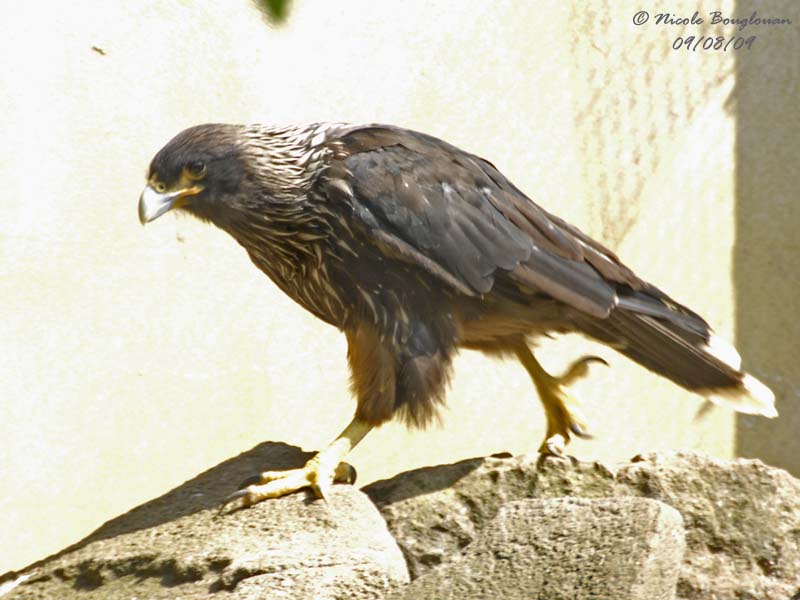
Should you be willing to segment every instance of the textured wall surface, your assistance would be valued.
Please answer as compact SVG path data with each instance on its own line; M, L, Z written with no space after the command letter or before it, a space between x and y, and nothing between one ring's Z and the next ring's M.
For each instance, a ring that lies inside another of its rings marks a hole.
M0 571L22 566L81 537L106 519L167 490L191 475L267 439L315 449L326 443L351 416L343 336L303 313L252 267L243 252L225 234L186 219L168 217L143 230L136 219L136 203L151 154L180 129L199 122L379 121L421 129L488 157L536 201L611 245L633 268L706 316L719 333L737 340L747 367L778 392L781 420L738 419L721 408L696 419L702 401L602 348L575 338L543 342L540 356L547 367L559 369L579 352L596 351L613 364L574 387L584 401L597 439L575 443L570 451L583 458L624 459L639 452L681 447L727 457L739 451L800 472L797 427L800 386L797 363L798 229L798 41L800 16L790 0L757 4L760 15L791 18L793 25L749 27L703 25L655 25L656 8L636 2L473 2L454 10L452 2L387 3L298 0L284 28L270 27L247 0L116 3L88 1L7 9L0 30L0 49L7 58L0 74L1 179L4 193L0 208L0 441L0 529L15 542L0 544ZM501 451L520 453L537 448L545 422L523 368L463 352L440 429L410 433L393 424L372 433L351 456L364 482L409 468ZM757 35L750 51L672 51L676 36ZM674 16L713 11L745 18L755 10L746 2L671 2ZM651 21L637 28L631 18L642 9L651 12Z
M736 451L738 455L756 457L800 475L800 321L797 317L800 300L800 197L797 184L800 177L800 3L771 1L759 3L759 13L786 14L797 26L770 32L771 42L764 52L737 61L735 90L732 98L736 107L736 223L733 273L736 295L736 338L746 358L751 358L776 394L781 418L772 422L743 415L737 418Z

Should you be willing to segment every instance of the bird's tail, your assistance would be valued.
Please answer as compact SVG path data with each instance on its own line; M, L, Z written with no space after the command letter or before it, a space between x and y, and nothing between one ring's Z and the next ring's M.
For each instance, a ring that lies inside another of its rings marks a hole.
M581 325L585 333L608 344L638 363L688 389L706 397L714 403L727 406L739 412L773 417L777 416L773 392L757 379L741 370L741 358L733 346L715 336L706 322L693 312L674 302L658 290L653 289L646 292L635 292L620 298L617 306L606 319L594 319Z

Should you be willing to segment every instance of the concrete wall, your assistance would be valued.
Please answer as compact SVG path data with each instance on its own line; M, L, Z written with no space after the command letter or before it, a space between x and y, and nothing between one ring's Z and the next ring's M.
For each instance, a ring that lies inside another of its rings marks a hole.
M800 176L800 3L772 1L757 4L760 15L784 13L795 23L792 29L771 30L762 51L746 57L739 56L736 65L736 83L732 98L736 114L736 223L733 274L736 296L735 330L737 342L760 369L779 399L780 420L757 419L743 414L737 418L736 451L739 455L757 457L800 475L800 320L797 315L800 308L800 200L797 184Z
M747 367L778 391L782 418L773 425L715 410L698 420L699 400L603 348L570 338L541 344L541 359L558 370L579 352L598 352L613 365L574 387L585 402L597 439L570 447L578 458L622 459L647 450L684 447L726 457L742 451L800 471L796 405L800 394L797 363L798 227L798 25L747 29L759 38L750 52L673 52L676 36L734 34L732 27L632 25L637 10L659 11L636 2L472 2L335 2L298 0L284 28L271 28L246 0L115 3L88 1L7 7L0 30L0 120L2 131L0 226L0 441L0 571L21 566L82 537L99 523L266 439L314 449L324 445L351 417L343 336L300 311L251 265L238 246L220 232L186 219L165 218L144 230L138 225L135 206L150 156L178 130L200 121L281 122L329 120L390 122L427 131L489 158L541 204L610 244L641 273L708 317L719 333L737 339ZM372 433L351 456L363 483L409 468L499 451L532 452L542 439L544 423L532 386L520 366L462 353L441 429L410 433L393 424ZM704 1L702 10L749 16L749 4ZM758 11L800 22L795 4L787 0ZM691 16L698 3L672 2L674 14Z

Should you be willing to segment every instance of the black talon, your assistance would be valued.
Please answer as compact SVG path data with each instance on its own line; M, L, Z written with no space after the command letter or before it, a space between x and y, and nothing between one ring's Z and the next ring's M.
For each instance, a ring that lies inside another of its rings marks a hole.
M581 361L585 364L589 364L593 362L599 363L605 365L603 366L610 367L609 363L603 358L599 356L592 355L582 357Z
M588 373L589 365L593 363L597 363L602 364L608 367L609 363L601 357L594 355L585 355L574 361L569 365L564 373L560 377L556 378L562 385L567 385L578 379L585 377Z
M239 489L233 493L227 496L222 502L220 506L216 516L219 517L223 513L224 509L232 503L248 495L249 491L245 488L246 489Z
M588 370L588 366L593 363L597 363L609 367L609 363L602 357L594 355L585 355L576 360L567 368L567 375L575 373L580 370L582 371L585 369L581 376L585 375Z
M241 490L251 485L257 485L262 483L262 479L261 475L255 475L250 477L249 477L243 481L239 484L238 489Z
M575 435L583 439L593 439L594 437L593 435L583 429L579 424L575 423L570 423L569 428Z
M357 476L357 471L353 466L345 462L341 462L337 467L334 476L333 482L353 485L355 483Z

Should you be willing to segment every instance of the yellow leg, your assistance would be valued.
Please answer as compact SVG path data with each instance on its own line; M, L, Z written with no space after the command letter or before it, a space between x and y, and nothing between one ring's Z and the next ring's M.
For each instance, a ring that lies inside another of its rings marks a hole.
M590 437L586 420L580 408L579 402L566 392L564 387L586 375L588 371L588 365L593 362L599 362L607 365L605 360L596 356L585 356L572 363L565 373L557 377L547 373L534 356L526 344L522 344L515 349L517 356L530 375L537 390L546 414L547 426L545 438L538 452L562 456L571 434L586 438Z
M222 508L231 503L238 501L241 507L247 507L267 499L275 498L289 494L309 486L317 497L325 500L331 485L335 482L353 483L352 467L342 462L346 456L363 438L373 427L368 424L355 418L350 423L332 443L313 457L302 468L282 471L268 471L261 473L258 483L249 486L234 493L223 502Z

